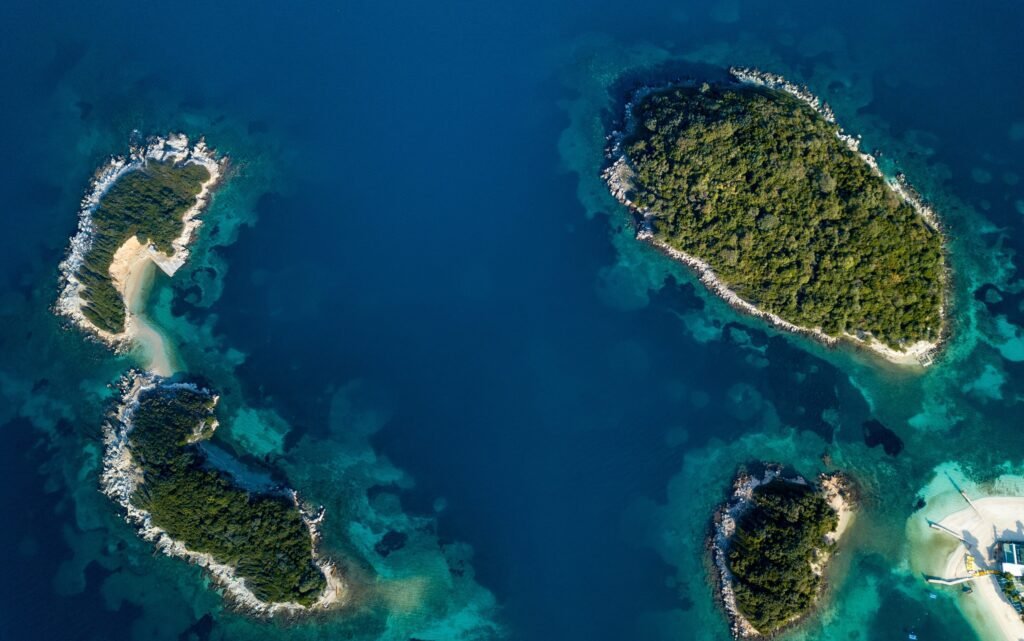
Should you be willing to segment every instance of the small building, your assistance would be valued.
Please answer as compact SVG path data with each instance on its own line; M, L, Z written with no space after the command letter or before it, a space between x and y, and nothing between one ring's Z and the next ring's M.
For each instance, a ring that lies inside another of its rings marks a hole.
M1001 561L1001 568L1003 572L1007 572L1017 578L1021 578L1024 573L1024 543L1019 542L999 541L997 543L998 557Z

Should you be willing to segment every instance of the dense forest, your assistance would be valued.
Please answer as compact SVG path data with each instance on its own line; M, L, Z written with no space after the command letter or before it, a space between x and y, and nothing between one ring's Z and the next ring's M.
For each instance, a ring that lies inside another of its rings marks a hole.
M132 236L138 236L141 242L154 244L159 250L169 254L173 252L172 242L183 232L183 215L194 203L203 183L209 179L209 171L200 164L179 165L150 161L144 167L125 174L107 191L92 216L93 232L92 244L77 275L84 286L82 297L85 302L82 312L97 328L116 334L124 330L125 316L125 303L111 282L110 267L116 250Z
M868 333L893 348L939 337L944 280L941 237L860 158L837 137L837 127L802 102L781 91L743 86L680 87L648 95L633 108L634 129L624 146L635 175L633 201L653 214L656 239L710 264L721 280L742 298L797 325L820 329L830 335Z
M326 587L326 580L313 560L311 535L291 497L278 494L253 493L237 486L223 473L204 465L204 455L194 443L212 435L214 401L210 394L179 387L158 387L142 393L129 437L131 453L143 470L143 480L132 499L135 505L150 512L154 524L193 551L208 553L218 561L235 567L253 593L264 602L296 602L307 606L316 601Z
M733 587L739 612L762 634L769 635L795 618L807 612L813 606L821 580L812 570L811 563L819 551L829 546L824 536L838 527L838 515L812 486L777 479L754 489L753 504L738 522L736 531L730 542L729 567L734 576Z

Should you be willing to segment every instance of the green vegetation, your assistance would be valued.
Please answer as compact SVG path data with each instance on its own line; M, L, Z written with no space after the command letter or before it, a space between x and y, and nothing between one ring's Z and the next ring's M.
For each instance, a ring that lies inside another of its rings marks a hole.
M1016 579L1010 572L1004 572L997 577L1003 593L1019 615L1024 619L1024 602Z
M744 299L795 324L833 334L866 332L895 349L918 340L935 340L940 333L943 290L943 260L940 236L872 170L836 136L837 128L812 109L784 92L743 86L679 88L648 95L634 107L635 130L625 142L626 154L635 172L633 201L654 215L655 239L708 263L726 285Z
M819 589L820 579L812 570L811 563L819 552L828 546L824 536L838 527L838 516L821 495L811 487L777 479L754 489L752 506L740 520L730 544L729 565L734 577L733 585L738 609L759 632L768 635L808 611L813 605Z
M179 387L158 387L141 394L129 438L132 455L143 470L143 480L132 499L133 504L150 512L154 524L193 551L208 553L218 561L235 567L253 593L264 602L297 602L306 606L315 602L326 586L326 579L313 561L311 536L294 503L286 496L251 493L235 485L225 474L204 466L205 456L194 443L212 435L214 400L209 394Z
M77 275L83 286L84 314L96 327L115 334L123 331L125 320L125 303L113 285L109 271L115 252L129 237L138 236L141 242L154 244L158 249L168 254L173 252L172 241L182 233L184 226L182 216L194 203L203 183L209 179L209 171L200 164L179 165L150 161L145 167L125 174L105 194L92 216L94 232L92 244Z

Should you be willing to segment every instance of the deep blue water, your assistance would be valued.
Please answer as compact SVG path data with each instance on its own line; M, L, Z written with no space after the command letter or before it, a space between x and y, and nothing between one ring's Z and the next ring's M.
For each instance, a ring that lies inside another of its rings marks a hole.
M864 482L867 507L831 588L828 615L798 632L810 639L897 639L913 628L922 640L973 639L950 594L933 600L908 566L904 523L936 464L961 459L980 480L1024 470L1019 418L1024 389L1023 319L1017 265L1024 211L1024 54L1022 5L998 1L982 10L960 3L620 2L549 3L48 3L7 2L0 7L0 69L5 209L0 261L0 422L4 437L0 548L8 552L0 584L0 639L489 638L498 627L513 639L725 639L729 633L714 607L701 560L706 522L738 464L760 458L783 460L812 475L826 449ZM830 352L736 314L711 297L684 271L634 243L597 177L609 90L618 78L653 78L733 63L761 65L808 84L834 106L840 121L907 174L946 216L957 280L956 335L949 357L923 376L895 373L845 352ZM152 299L189 370L224 392L224 443L245 455L247 435L276 424L282 446L256 454L330 511L324 543L366 572L395 580L389 596L427 576L418 604L405 609L383 595L354 617L294 625L254 622L227 611L196 570L151 554L96 488L101 426L111 383L129 363L63 329L50 313L60 261L90 172L110 154L122 153L132 128L151 134L184 129L232 156L237 175L214 203L194 265L172 280L159 278ZM861 425L879 419L907 444L897 457L865 444ZM376 559L365 543L389 528L410 533L408 549L387 559ZM237 412L263 420L231 427ZM448 566L473 570L448 577Z

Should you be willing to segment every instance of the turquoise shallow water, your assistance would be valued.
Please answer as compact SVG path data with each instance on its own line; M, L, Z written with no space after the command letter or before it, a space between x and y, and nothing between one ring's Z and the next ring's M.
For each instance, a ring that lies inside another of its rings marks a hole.
M114 2L100 7L3 5L0 38L6 226L0 263L0 425L7 440L0 504L12 514L0 537L9 565L0 585L0 639L480 639L724 639L728 633L707 586L703 546L709 512L723 497L736 466L754 459L779 459L810 475L823 467L823 452L861 481L865 504L830 580L828 608L793 635L804 639L971 639L955 593L931 592L910 567L906 526L937 467L954 459L975 483L1024 471L1024 442L1017 436L1024 383L1024 317L1017 266L1024 201L1019 73L1021 9L1007 2L984 14L950 2L891 7L730 2L708 4L644 2L625 11L613 3L395 5L157 7ZM809 85L891 170L900 169L934 203L948 225L955 286L954 335L943 359L921 376L774 332L708 296L685 270L637 242L598 177L605 134L623 92L638 81L721 73L728 64L758 65ZM101 426L115 380L131 362L64 330L48 310L56 292L56 272L88 175L135 130L200 134L232 156L233 176L214 201L189 267L173 279L158 277L151 293L151 318L175 344L184 368L222 391L220 444L328 507L324 541L361 586L356 614L294 624L255 622L227 611L196 569L152 554L97 491ZM889 452L864 432L868 420L884 424L903 444Z

